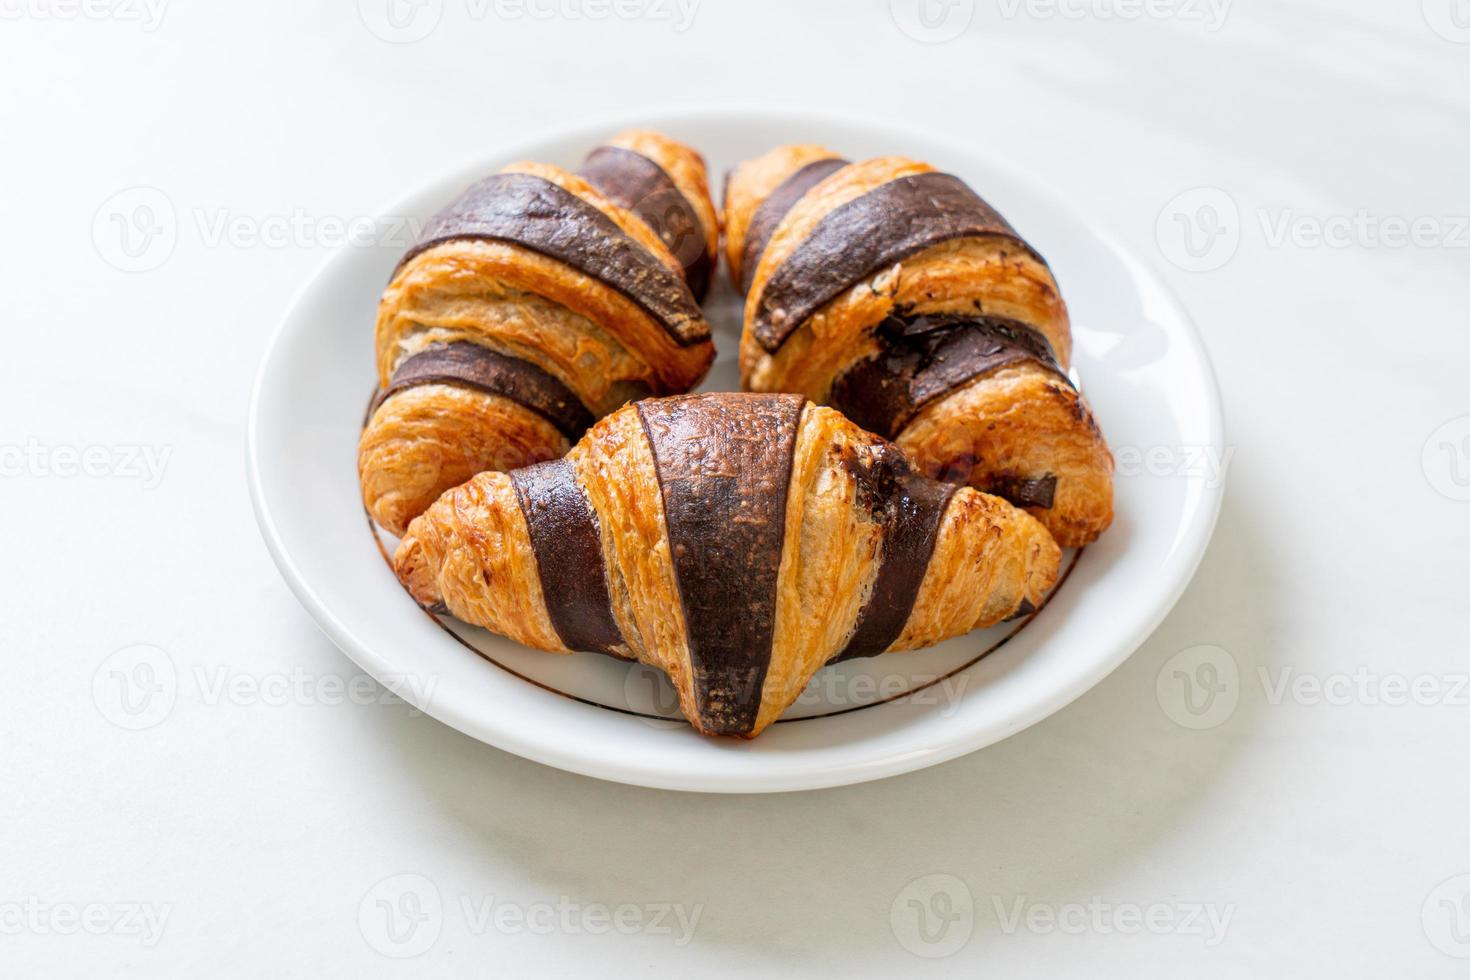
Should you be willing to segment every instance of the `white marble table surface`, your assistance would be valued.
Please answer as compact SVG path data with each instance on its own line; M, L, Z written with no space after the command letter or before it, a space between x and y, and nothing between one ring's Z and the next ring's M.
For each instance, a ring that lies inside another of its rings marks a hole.
M7 976L721 976L1454 977L1470 971L1470 267L1470 5L1463 0L925 0L701 0L462 0L212 3L201 0L0 0L0 260L6 351L0 362L0 592L0 974ZM268 335L290 296L324 257L323 219L367 215L426 176L503 141L591 114L729 101L823 107L957 134L1052 185L1157 263L1206 336L1224 392L1233 459L1218 533L1192 586L1159 631L1113 676L1058 715L994 747L919 774L816 794L720 798L647 791L568 775L499 752L389 703L321 636L277 575L255 530L243 478L242 439L249 386ZM140 731L120 726L105 687L110 656L139 644L166 651L181 678L173 710ZM1236 671L1228 705L1192 728L1155 683L1177 655L1201 646ZM441 904L400 920L417 956L375 924L399 874L430 883ZM124 236L149 225L131 187L161 191L175 215L173 250L162 257Z

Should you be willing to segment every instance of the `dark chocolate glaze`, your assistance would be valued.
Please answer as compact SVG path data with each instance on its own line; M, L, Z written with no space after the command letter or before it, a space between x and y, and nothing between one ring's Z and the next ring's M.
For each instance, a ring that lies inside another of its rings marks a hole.
M792 333L823 305L864 279L927 248L958 238L985 236L1003 237L1041 262L1000 215L954 175L930 172L892 180L828 213L771 275L757 299L751 332L767 353L775 353Z
M848 368L833 384L828 403L864 428L890 439L896 437L928 403L984 374L1017 362L1032 361L1068 383L1045 336L1022 322L997 316L891 315L874 328L879 353Z
M861 611L847 646L831 662L880 655L900 637L907 622L930 561L942 519L957 488L917 474L899 450L886 443L878 447L871 463L863 464L854 459L846 461L857 482L859 505L870 509L883 526L881 563L869 598Z
M994 476L977 487L986 492L1002 498L1018 506L1049 509L1053 506L1057 479L1055 475L1050 474L1037 478Z
M685 620L697 713L703 731L744 735L753 730L772 653L779 567L783 550L786 503L797 430L805 400L798 395L720 393L642 401L637 407L654 458L663 501L665 521Z
M621 657L614 649L624 642L613 614L603 558L603 550L595 515L575 477L573 465L563 458L513 471L510 475L527 526L550 621L565 646L573 650L605 653Z
M653 160L632 150L610 146L602 146L592 150L578 173L612 201L636 214L656 233L682 265L686 281L696 300L703 300L708 291L712 268L706 231L698 212L663 168Z
M497 174L476 183L428 222L419 240L402 259L399 268L429 248L451 241L474 239L493 240L513 243L557 260L616 289L650 314L681 347L709 341L710 329L685 282L596 208L550 181L527 173Z
M475 343L461 341L429 347L400 364L375 404L374 409L389 397L406 389L428 384L451 384L469 387L513 400L547 419L570 440L575 441L594 422L594 416L564 383L533 363L494 351Z
M1027 598L1023 598L1020 603L1015 612L1004 620L1004 622L1011 622L1019 620L1035 613L1037 609L1036 605Z
M849 161L839 158L830 158L812 162L802 167L786 178L755 210L748 227L740 263L741 273L739 288L742 293L747 293L754 278L757 265L778 225L785 216L808 191L834 172L847 165Z

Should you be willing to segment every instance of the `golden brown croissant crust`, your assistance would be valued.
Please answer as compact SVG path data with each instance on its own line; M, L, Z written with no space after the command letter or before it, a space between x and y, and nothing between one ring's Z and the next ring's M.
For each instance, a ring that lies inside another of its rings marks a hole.
M691 149L656 133L630 130L592 153L582 175L541 164L519 163L477 183L434 217L401 262L380 303L376 334L380 392L359 445L359 469L366 506L378 522L397 535L442 493L483 469L512 469L562 455L593 421L631 399L688 390L702 378L713 358L710 331L686 276L708 276L718 229L701 159ZM680 261L690 250L706 258Z
M792 703L816 671L834 660L926 646L1032 609L1056 580L1060 551L1040 523L999 498L936 482L912 472L902 454L837 413L796 396L728 393L645 400L602 419L564 459L508 473L484 473L446 494L410 526L394 557L395 570L416 600L541 650L596 650L659 667L671 677L685 715L700 732L754 737Z
M783 147L738 167L727 182L726 225L744 237L727 249L732 275L748 289L741 353L742 382L750 390L797 392L840 409L864 425L895 440L927 475L963 482L1006 497L1038 517L1064 546L1080 546L1093 540L1112 522L1112 457L1086 403L1067 377L1072 342L1065 304L1047 264L1001 216L958 178L897 156L851 164L818 147Z

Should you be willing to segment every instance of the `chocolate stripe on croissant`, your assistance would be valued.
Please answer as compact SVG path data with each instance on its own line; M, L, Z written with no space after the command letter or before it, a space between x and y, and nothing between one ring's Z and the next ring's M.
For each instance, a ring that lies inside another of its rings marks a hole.
M712 269L704 226L694 207L663 168L644 155L621 147L601 146L591 152L578 173L612 201L633 212L654 231L683 266L686 282L696 299L703 299L708 289Z
M964 237L989 236L1005 237L1040 261L1003 218L959 179L944 173L930 172L892 180L826 214L766 281L752 317L752 333L767 353L775 353L795 330L825 304L870 275L936 244Z
M510 399L543 416L573 442L596 420L570 389L558 379L533 363L496 352L478 344L463 341L433 345L405 360L395 371L388 386L378 397L372 410L393 395L408 388L429 384L453 384L466 386Z
M639 403L637 407L653 455L664 506L664 515L685 621L694 692L703 727L712 732L739 735L753 730L772 653L778 575L784 543L786 499L804 398L794 395L723 394L664 399Z
M498 240L518 245L555 259L618 290L651 315L681 347L709 340L709 327L684 281L603 213L574 194L541 177L520 173L503 173L479 181L428 222L420 239L399 264L399 268L426 250L446 242L470 239Z
M856 481L859 505L883 510L884 533L881 563L870 596L860 613L848 645L831 662L880 655L901 636L916 599L937 540L939 526L957 487L922 477L913 471L899 449L886 445L879 449L876 461L870 468L848 463Z
M742 293L748 292L755 275L755 271L772 235L786 214L810 189L850 162L840 157L815 161L800 168L779 184L754 212L749 223L740 263L741 277L739 288Z
M1024 507L1032 506L1048 510L1053 506L1057 481L1056 475L1049 474L1039 478L1028 478L1016 476L1006 476L992 477L978 488L1007 500L1015 505Z
M602 545L596 519L576 478L572 464L564 458L513 471L510 476L522 514L525 518L549 617L563 644L570 649L621 655L614 650L623 645L623 637L613 614L604 563Z
M879 348L877 355L850 366L833 384L828 403L867 430L894 439L927 403L984 374L1019 361L1030 361L1066 380L1046 339L1036 330L1018 321L992 316L891 315L874 329Z

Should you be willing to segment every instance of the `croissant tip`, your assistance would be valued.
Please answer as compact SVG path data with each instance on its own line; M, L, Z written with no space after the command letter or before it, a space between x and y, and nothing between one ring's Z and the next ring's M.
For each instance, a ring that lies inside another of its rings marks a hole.
M412 598L428 612L447 611L437 587L437 582L421 540L414 534L412 524L400 542L393 556L393 570Z

